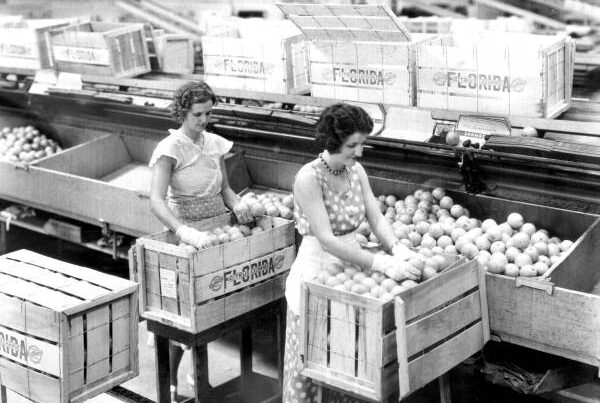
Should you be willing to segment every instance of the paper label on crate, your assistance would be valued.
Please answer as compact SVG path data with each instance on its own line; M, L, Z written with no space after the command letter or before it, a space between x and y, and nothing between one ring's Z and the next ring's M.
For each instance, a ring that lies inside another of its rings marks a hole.
M64 46L56 45L58 46L53 46L54 58L57 61L80 63L99 65L110 65L109 49L103 48L90 48L78 47Z
M211 297L228 293L267 279L290 268L293 258L293 252L288 247L287 249L264 256L236 266L233 266L210 275L199 278L199 287L202 295Z
M176 275L175 271L167 269L160 269L160 282L161 294L163 297L176 299L177 297Z
M357 87L373 89L382 89L386 86L393 86L397 79L397 73L393 71L384 69L379 69L371 67L353 67L341 65L311 63L311 80L313 84L330 85L337 85Z
M266 79L274 73L275 65L264 60L255 58L227 56L223 57L217 56L213 56L206 59L205 63L209 65L205 67L205 71L211 74L222 74L232 76L241 77Z
M21 333L10 330L0 326L0 356L5 357L20 364L60 377L59 346L33 338Z
M21 43L11 38L11 41L9 42L0 41L0 57L13 57L33 59L37 59L38 55L37 49L33 44L29 43Z
M507 75L501 75L480 73L476 73L469 71L454 70L450 71L441 70L433 73L433 83L439 87L446 87L450 89L478 90L478 94L483 91L491 93L500 93L523 92L527 84L525 79L518 77L510 77Z

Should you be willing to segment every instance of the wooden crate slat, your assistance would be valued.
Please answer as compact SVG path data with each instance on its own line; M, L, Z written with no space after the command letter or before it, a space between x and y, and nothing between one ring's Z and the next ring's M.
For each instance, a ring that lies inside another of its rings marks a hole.
M71 297L63 293L54 291L38 285L16 278L0 274L0 292L25 300L29 300L34 303L39 305L44 306L56 311L62 311L68 307L75 306L82 301L76 298Z
M92 383L105 378L109 375L109 360L110 359L106 358L102 360L87 366L87 376L86 383Z
M18 331L27 333L35 337L45 339L52 342L57 342L59 338L59 333L58 324L62 318L49 308L30 303L30 302L0 293L0 325L4 326L8 326Z
M406 320L409 321L441 305L446 301L451 300L471 289L475 288L478 284L478 278L476 262L469 262L465 268L461 267L455 268L444 272L438 276L439 281L422 283L419 287L415 287L406 291L402 295L405 305L405 312Z
M481 307L479 290L449 306L439 310L434 313L407 326L406 327L408 350L408 357L412 356L430 346L477 320L481 318Z
M355 330L355 317L354 306L333 301L330 301L330 331L329 336L330 364L343 373L354 375L355 369L355 353L356 349Z
M2 385L36 402L62 402L60 391L60 383L58 379L35 371L29 370L15 363L0 357L0 378L2 381Z
M491 331L512 342L542 351L559 355L595 366L600 365L600 345L598 338L590 337L589 334L600 334L600 296L554 286L552 295L529 287L516 287L514 281L508 281L502 276L486 275L490 327ZM526 310L522 309L523 305L531 308Z
M109 343L107 342L109 339L109 324L104 324L104 325L88 330L86 334L87 340L87 362L89 366L108 358L109 354Z
M59 346L48 342L36 339L9 329L5 327L0 327L0 338L2 342L3 348L0 348L0 356L15 361L21 366L38 370L57 377L61 375L61 369L59 363Z
M360 330L365 331L367 364L366 369L366 380L372 382L375 394L378 395L380 392L382 377L381 371L383 366L382 363L382 353L383 348L382 341L382 320L381 309L377 310L364 310L365 318L365 328Z
M432 380L442 375L478 351L483 347L483 339L481 322L479 322L467 330L431 351L427 354L413 360L408 364L410 380L410 390L413 391L423 386Z
M84 267L72 264L48 257L25 249L22 249L2 256L9 258L40 266L80 280L86 281L92 284L109 289L114 291L128 288L132 286L133 282Z
M201 303L206 300L219 297L264 280L269 277L274 276L290 269L295 257L295 247L289 247L255 259L253 259L239 265L232 266L216 272L195 278L195 290L197 303Z
M328 335L327 330L328 324L327 299L316 296L309 299L307 304L308 310L306 313L306 321L308 324L306 327L307 334L306 341L306 352L305 354L307 361L325 367L327 366L327 341Z
M285 287L285 282L287 277L287 273L282 273L271 278L261 283L253 285L241 292L237 292L225 297L225 316L226 320L232 319L245 313L256 309L269 303L284 297Z
M128 335L130 330L130 321L129 316L125 317L122 317L114 321L112 325L112 349L113 353L119 353L125 351L129 351L130 344Z

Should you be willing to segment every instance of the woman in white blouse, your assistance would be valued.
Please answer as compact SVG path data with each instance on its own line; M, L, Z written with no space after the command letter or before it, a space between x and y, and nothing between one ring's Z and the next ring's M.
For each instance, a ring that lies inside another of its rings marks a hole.
M227 208L234 212L241 224L253 220L252 214L230 187L223 156L231 149L233 142L205 130L207 126L216 98L211 88L203 82L191 82L183 85L175 92L172 107L172 115L179 128L169 130L169 135L159 143L154 151L149 164L153 170L150 197L152 211L167 228L175 232L182 242L201 248L211 244L207 236L191 227L188 223L225 213ZM176 400L177 371L183 352L180 346L171 344L171 388L172 400Z

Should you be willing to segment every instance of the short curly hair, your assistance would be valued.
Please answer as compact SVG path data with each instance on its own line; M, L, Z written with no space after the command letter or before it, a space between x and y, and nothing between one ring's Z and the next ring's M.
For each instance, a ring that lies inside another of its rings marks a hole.
M174 120L177 124L183 123L188 112L194 103L203 103L208 101L212 101L214 105L218 101L211 87L207 84L203 82L187 82L179 87L174 94L171 113Z
M320 147L332 153L338 153L347 138L357 132L364 134L369 134L373 129L373 121L363 108L349 104L339 103L327 107L322 113L316 125L316 140Z

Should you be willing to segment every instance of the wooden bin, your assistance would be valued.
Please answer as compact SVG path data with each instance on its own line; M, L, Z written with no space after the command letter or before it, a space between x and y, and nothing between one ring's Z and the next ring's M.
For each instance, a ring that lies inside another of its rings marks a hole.
M574 241L573 245L559 262L548 270L543 276L530 278L486 273L486 285L489 314L490 332L501 340L595 366L600 368L600 345L596 336L600 334L600 322L597 317L600 309L600 255L597 251L600 235L600 219L598 215L481 195L474 195L458 192L447 191L454 201L469 209L471 216L483 220L490 217L498 222L504 222L509 214L515 212L521 214L527 222L533 223L538 228L547 229L552 236ZM422 189L423 185L398 182L380 177L371 177L370 182L375 194L413 194L415 190Z
M52 67L53 61L49 36L49 30L69 25L66 20L54 20L50 19L30 20L20 20L0 19L0 70L30 73L34 73L38 70Z
M120 24L92 22L72 26L51 32L51 44L56 68L60 71L78 73L84 75L89 75L121 77L131 77L150 72L150 65L143 24Z
M570 107L573 71L574 49L572 40L564 36L551 36L486 31L475 33L454 34L446 43L420 46L417 50L416 106L427 108L450 109L477 113L508 116L513 115L548 118L555 117Z
M263 232L210 248L192 252L187 248L177 245L177 239L173 232L167 231L137 239L135 273L141 285L140 311L142 316L193 333L200 332L283 297L287 272L295 258L294 231L293 221L265 216L257 219L257 224L264 228ZM194 227L200 230L206 230L234 223L234 216L230 213L194 223Z
M354 294L311 282L304 283L301 299L300 331L303 362L302 374L328 387L371 400L384 401L395 395L402 397L423 386L481 349L489 337L483 273L478 270L475 262L464 263L464 259L437 276L401 293L395 301L383 302L370 297Z
M89 269L67 263L25 250L19 250L0 257L0 384L33 401L43 403L82 402L138 375L138 287L135 283Z
M342 5L328 6L313 4L298 5L294 4L279 4L280 9L304 32L308 42L309 78L312 96L370 103L382 103L390 105L413 106L415 101L414 82L415 47L422 43L441 44L442 37L432 35L412 37L387 6Z
M284 37L264 31L264 36L258 37L245 37L235 30L227 30L221 33L203 37L202 43L204 74L205 81L210 85L216 88L225 88L249 91L254 91L287 94L301 94L309 92L308 75L306 61L304 36L300 35Z

